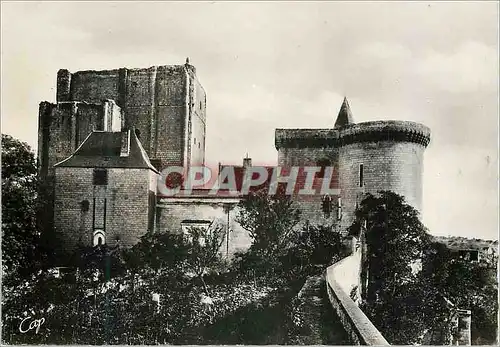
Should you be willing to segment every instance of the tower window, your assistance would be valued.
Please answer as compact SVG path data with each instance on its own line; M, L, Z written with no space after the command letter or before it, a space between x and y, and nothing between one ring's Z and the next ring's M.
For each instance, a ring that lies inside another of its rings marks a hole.
M325 168L331 165L331 164L330 160L326 159L322 159L317 162L317 166L321 168L317 175L318 178L324 178L325 172Z
M337 202L337 220L341 220L342 218L342 208L341 197L338 197Z
M329 195L325 195L322 200L322 208L324 215L325 218L329 218L330 216L332 204L331 203L331 199Z
M194 144L196 144L196 138L194 138Z
M108 174L107 170L103 169L94 169L93 176L93 184L96 185L107 185L108 183Z
M199 104L200 106L200 111L202 108L202 104L201 100Z
M363 187L364 185L364 168L363 164L360 164L359 169L359 187Z
M82 200L80 203L81 211L84 212L88 212L89 210L90 204L88 200Z
M105 244L105 235L104 231L100 230L96 230L94 233L93 238L93 246L101 246Z
M469 254L469 259L472 261L478 261L479 259L479 252L477 251L471 251Z

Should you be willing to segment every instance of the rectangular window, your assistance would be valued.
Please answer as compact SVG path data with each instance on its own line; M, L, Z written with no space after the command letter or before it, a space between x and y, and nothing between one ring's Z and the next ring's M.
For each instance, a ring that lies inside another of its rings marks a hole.
M471 251L469 257L470 260L473 261L478 261L479 259L479 252L477 251Z
M364 185L364 169L363 164L360 164L359 169L359 187L363 187Z
M94 169L93 178L93 184L96 185L107 185L108 183L108 173L106 169Z

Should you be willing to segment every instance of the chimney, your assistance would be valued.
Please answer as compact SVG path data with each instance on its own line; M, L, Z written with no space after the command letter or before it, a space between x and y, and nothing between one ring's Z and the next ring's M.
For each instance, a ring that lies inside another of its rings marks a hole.
M121 146L120 155L121 157L125 157L129 155L130 149L130 134L131 136L130 130L126 130L121 132Z

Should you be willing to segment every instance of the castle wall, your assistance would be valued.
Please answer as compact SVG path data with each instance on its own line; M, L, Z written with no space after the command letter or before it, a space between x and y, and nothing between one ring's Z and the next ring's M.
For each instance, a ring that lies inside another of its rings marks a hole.
M57 101L84 101L92 103L99 103L104 99L109 99L118 100L119 82L119 70L106 70L104 71L81 71L71 74L70 81L70 94L68 100L63 100L57 99ZM58 93L60 96L62 93Z
M152 156L151 146L154 142L156 136L154 127L155 121L155 106L156 66L148 69L132 69L127 70L125 105L124 104L125 114L125 128L134 128L139 131L139 137L142 144L148 154Z
M235 252L247 250L251 244L251 239L247 231L242 228L235 220L238 213L237 201L233 199L226 201L221 201L225 199L217 201L213 198L191 198L170 198L162 199L157 206L157 226L156 231L161 233L166 232L172 232L177 233L181 232L181 222L184 220L206 220L213 221L215 220L227 229L229 226L229 240L226 238L221 248L222 254L231 258Z
M116 168L108 169L108 186L93 186L93 168L80 168L58 167L55 171L55 212L54 225L56 233L60 234L66 249L71 250L80 242L86 245L92 245L94 229L100 217L105 218L104 229L106 236L106 243L113 246L118 242L124 246L131 246L139 241L140 237L148 231L151 215L150 196L154 187L151 182L156 182L156 175L150 169L126 169ZM94 210L95 204L105 208Z
M342 146L339 151L339 168L340 184L344 215L342 223L344 228L349 226L353 220L357 202L360 203L364 193L376 194L381 190L389 190L404 196L409 204L421 211L422 205L422 183L424 146L410 142L382 141L378 142L360 142ZM363 175L364 187L359 187L361 163L363 167Z
M72 74L66 70L59 70L58 75L58 101L84 101L88 103L100 103L104 100L110 99L115 101L122 111L123 117L122 127L130 128L134 127L139 131L141 143L151 159L158 159L162 168L168 165L186 165L186 158L190 158L197 162L204 162L205 114L205 93L196 77L193 67L184 65L155 67L144 69L120 69L101 71L81 71ZM196 137L197 145L192 144L194 139L191 134ZM117 129L116 123L112 123L113 129ZM204 140L198 145L200 139Z
M329 188L334 189L339 188L338 175L338 148L332 147L317 148L307 147L301 148L287 147L283 147L278 150L278 166L286 168L296 166L294 167L320 166L320 163L329 160L329 166L333 167L333 175L330 182ZM337 195L329 194L331 201L331 207L328 213L323 208L323 204L324 194L320 194L324 178L317 176L312 187L317 191L317 194L311 195L296 195L294 198L295 205L301 212L301 219L308 222L308 224L338 226L337 203ZM299 173L297 184L298 187L303 187L305 183L305 174Z
M108 131L116 130L120 128L121 118L121 109L111 101L96 104L92 103L69 101L71 102L60 102L56 104L45 102L41 103L39 109L38 157L42 165L42 171L48 172L53 165L69 157L87 137L93 130Z
M204 90L198 80L194 78L194 99L192 102L191 115L192 113L191 122L191 137L190 135L191 143L191 165L203 165L205 160L205 148L206 126L206 95Z
M57 168L55 171L55 176L54 227L55 233L60 236L65 249L73 249L79 241L90 244L93 236L92 223L92 209L93 193L92 176L93 172L91 168ZM85 200L89 203L88 209L81 205Z
M295 166L316 166L319 160L327 159L332 162L333 166L336 166L338 161L338 148L329 147L325 148L291 148L283 147L278 150L278 165L286 167Z
M87 137L92 131L97 130L104 131L107 125L105 119L104 108L102 104L73 103L75 105L74 109L76 112L76 120L75 128L76 138L74 139L75 143L73 147L75 151L78 147ZM63 103L58 105L64 105Z
M186 121L188 109L187 104L187 75L184 67L162 66L158 67L157 78L157 104L156 108L157 130L157 140L154 158L161 160L162 168L168 165L173 165L180 166L184 165L184 160Z

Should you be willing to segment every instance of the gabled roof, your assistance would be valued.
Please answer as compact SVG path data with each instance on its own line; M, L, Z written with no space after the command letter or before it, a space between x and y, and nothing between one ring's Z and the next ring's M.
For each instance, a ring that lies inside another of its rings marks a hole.
M84 141L70 157L54 165L54 167L91 167L114 168L139 168L150 169L158 173L150 161L147 154L133 130L128 130L128 132L115 132L93 131ZM123 147L129 150L122 152L122 141L125 141Z
M345 96L342 105L340 109L335 123L334 128L339 128L347 125L354 124L353 116L348 102L346 97Z

